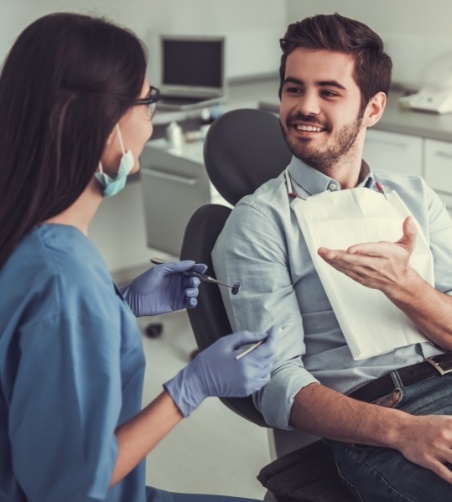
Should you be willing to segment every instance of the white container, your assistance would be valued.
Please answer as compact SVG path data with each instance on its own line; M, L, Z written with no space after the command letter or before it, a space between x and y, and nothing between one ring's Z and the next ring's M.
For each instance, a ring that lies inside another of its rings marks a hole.
M184 141L183 132L181 127L175 122L171 122L167 128L166 133L167 139L171 148L178 149L182 148Z

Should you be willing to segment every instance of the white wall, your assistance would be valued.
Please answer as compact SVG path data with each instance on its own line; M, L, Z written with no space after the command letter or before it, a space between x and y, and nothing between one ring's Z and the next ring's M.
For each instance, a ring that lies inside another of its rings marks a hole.
M279 48L276 42L284 31L287 17L286 0L0 0L0 59L2 60L19 32L33 20L48 13L58 11L69 11L104 15L113 21L129 27L148 44L158 34L163 33L219 35L225 35L227 39L226 51L227 77L234 78L250 76L265 73L275 72L279 58ZM152 77L152 50L150 65Z
M452 2L448 0L431 0L424 2L416 2L412 0L380 0L376 2L356 0L287 0L288 21L293 22L314 14L327 14L337 12L345 16L359 20L367 24L383 38L387 51L393 59L394 67L392 81L416 88L422 86L422 70L428 61L437 56L446 52L452 52Z

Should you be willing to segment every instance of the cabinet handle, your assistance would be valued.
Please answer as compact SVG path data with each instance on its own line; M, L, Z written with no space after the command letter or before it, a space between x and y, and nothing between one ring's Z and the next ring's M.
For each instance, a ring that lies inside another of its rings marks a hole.
M163 172L148 168L143 169L143 171L148 173L155 177L169 181L170 181L191 186L194 186L197 182L196 178L188 178L181 176Z
M434 154L438 157L450 159L452 159L452 153L447 152L443 151L438 151Z
M367 141L370 143L372 142L376 143L380 143L386 145L394 147L396 149L407 149L408 147L409 146L405 143L401 142L396 142L388 140L379 139L370 137Z

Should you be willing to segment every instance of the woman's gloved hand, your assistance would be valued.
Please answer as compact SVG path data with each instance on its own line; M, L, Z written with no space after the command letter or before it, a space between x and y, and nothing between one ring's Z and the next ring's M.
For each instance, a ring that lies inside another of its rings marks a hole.
M136 278L127 286L120 288L121 293L133 312L137 317L157 315L188 308L192 308L197 305L198 287L200 283L199 278L187 276L185 272L192 271L204 273L208 266L202 264L197 264L191 260L183 260L185 261L170 262L154 266Z
M182 414L186 417L199 406L204 399L210 396L223 397L245 397L257 391L269 381L276 344L277 329L273 328L267 332L254 332L244 331L222 337L206 349L199 353L189 365L184 368L173 378L164 384L164 388L170 395ZM261 340L265 340L261 345L237 361L236 356L244 350L244 346Z

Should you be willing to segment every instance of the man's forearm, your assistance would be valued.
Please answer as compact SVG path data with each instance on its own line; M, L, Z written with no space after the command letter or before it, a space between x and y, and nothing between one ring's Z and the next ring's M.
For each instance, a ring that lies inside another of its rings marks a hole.
M319 384L314 383L300 390L296 397L291 411L290 420L291 425L318 436L347 443L391 448L400 451L406 459L432 471L448 482L452 484L452 472L446 463L452 463L452 417L440 415L414 416L399 410L358 401Z
M431 286L425 281L415 272L411 270L412 278L406 283L395 288L390 289L386 294L390 300L408 316L414 323L432 342L446 350L452 350L452 297L446 294L440 292Z
M322 385L314 383L300 390L296 396L290 413L290 425L315 435L334 440L350 443L357 443L376 446L382 446L397 449L397 444L407 424L412 420L412 416L400 411L358 401Z

